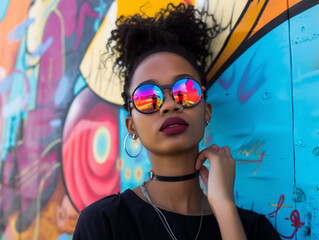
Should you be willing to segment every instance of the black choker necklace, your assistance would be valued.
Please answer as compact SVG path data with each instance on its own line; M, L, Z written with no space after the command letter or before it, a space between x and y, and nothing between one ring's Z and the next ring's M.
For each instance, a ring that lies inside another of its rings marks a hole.
M183 181L198 177L199 175L199 171L196 172L192 174L181 176L161 176L154 174L155 173L151 170L150 169L148 173L149 175L149 179L154 180L162 181L167 182L174 182Z

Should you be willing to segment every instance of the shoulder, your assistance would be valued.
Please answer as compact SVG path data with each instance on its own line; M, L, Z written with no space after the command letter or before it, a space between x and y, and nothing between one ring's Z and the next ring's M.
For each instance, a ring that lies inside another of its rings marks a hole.
M85 208L81 211L81 214L94 214L105 213L113 209L119 205L123 198L122 195L124 193L116 193L118 194L113 194L105 197L91 204Z
M93 203L85 208L81 211L80 216L85 217L95 217L106 218L110 216L110 215L117 214L119 209L124 207L124 205L129 205L132 198L131 190L127 189L129 190L123 191L125 192L110 195L103 198Z
M79 216L76 226L73 239L100 239L112 236L114 230L112 228L112 222L116 221L120 209L123 204L128 200L130 195L129 190L122 193L113 194L103 198L93 203L87 207L82 210Z
M238 207L238 212L242 222L244 228L248 239L270 239L274 240L276 239L280 239L280 238L277 232L273 226L265 216L265 215L257 213L253 211L244 209Z

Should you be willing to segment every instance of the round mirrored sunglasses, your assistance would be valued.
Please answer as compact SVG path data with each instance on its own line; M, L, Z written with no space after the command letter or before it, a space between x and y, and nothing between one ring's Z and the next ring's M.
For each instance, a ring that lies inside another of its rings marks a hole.
M164 98L163 89L170 89L171 95L176 102L185 108L193 107L200 103L203 96L203 91L206 91L205 87L201 86L196 80L189 78L178 79L174 84L169 85L165 85L159 86L155 84L151 83L143 83L136 88L130 98L129 103L132 102L137 111L146 114L150 114L155 112L159 110L163 104Z

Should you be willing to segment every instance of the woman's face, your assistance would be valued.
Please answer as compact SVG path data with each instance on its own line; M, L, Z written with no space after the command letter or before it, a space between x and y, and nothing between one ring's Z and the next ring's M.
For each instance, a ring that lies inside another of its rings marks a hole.
M164 101L162 106L159 111L151 114L145 114L138 112L130 103L131 112L131 116L126 119L126 125L129 132L137 135L140 139L144 147L154 154L168 155L177 154L197 147L204 134L205 124L210 119L211 113L211 108L209 104L206 104L203 98L199 104L194 107L189 108L185 108L179 111L181 107L175 102L170 94L169 89L164 90ZM184 58L176 54L168 52L160 52L149 56L142 61L136 69L131 80L131 85L129 91L130 96L136 87L140 84L148 80L152 80L158 86L172 84L177 80L179 75L185 75L200 82L199 75L192 65ZM188 124L181 126L171 125L171 128L163 129L163 123L169 119L176 122L176 117L183 120Z

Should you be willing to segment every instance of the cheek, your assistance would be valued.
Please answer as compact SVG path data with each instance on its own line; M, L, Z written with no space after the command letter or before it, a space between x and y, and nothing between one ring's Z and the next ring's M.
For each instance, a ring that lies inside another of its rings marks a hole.
M145 121L137 121L136 124L137 135L138 135L140 141L144 147L148 150L152 149L154 147L152 143L157 142L157 136L155 131L156 131L151 121L147 121L143 120Z
M196 116L197 116L194 120L193 124L196 126L194 129L196 132L198 136L199 133L201 137L203 137L206 125L205 120L205 107L202 105L199 106L199 108L195 109L198 110L191 115Z
M202 125L204 122L204 127L205 125L205 104L206 103L202 102L197 106L195 107L196 109L196 113L194 113L194 116L197 116L198 125ZM199 108L196 108L197 107Z
M205 128L204 115L200 116L200 117L196 119L196 121L194 125L195 127L193 129L194 133L192 133L200 138L202 138L204 136Z
M154 129L154 120L152 120L152 116L151 116L138 113L132 115L135 128L137 132L137 134L140 138L141 142L147 136L151 136L155 134L153 133Z

